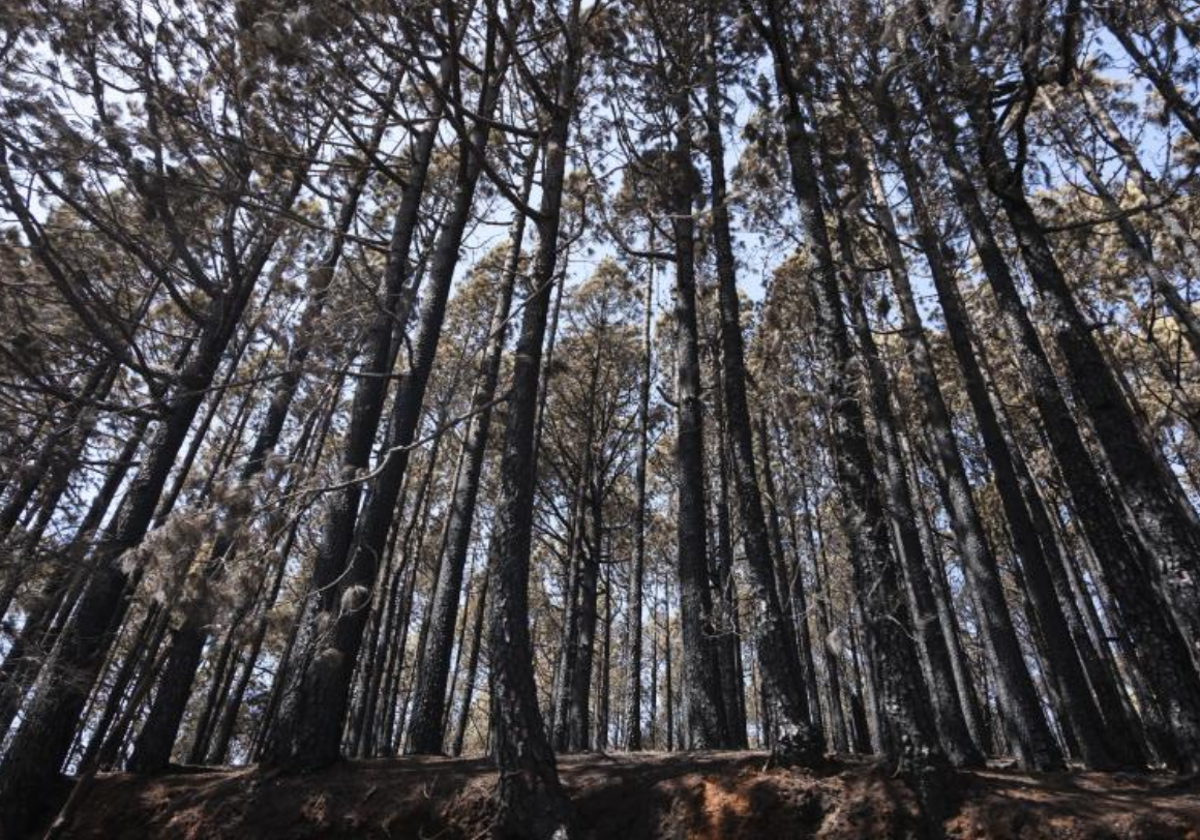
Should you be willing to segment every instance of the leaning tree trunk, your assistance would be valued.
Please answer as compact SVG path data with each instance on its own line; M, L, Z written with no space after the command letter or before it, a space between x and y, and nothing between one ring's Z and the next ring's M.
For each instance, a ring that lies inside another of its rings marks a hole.
M1200 767L1200 755L1195 751L1200 735L1199 679L1194 664L1200 657L1200 536L1190 512L1185 509L1175 477L1166 475L1147 443L1117 381L1096 343L1061 273L1043 231L1012 173L1003 151L989 141L984 145L988 172L1012 223L1022 255L1048 309L1056 340L1075 391L1088 412L1093 427L1120 486L1124 503L1132 512L1139 534L1153 558L1151 568L1144 568L1142 573L1160 581L1170 601L1179 630L1189 642L1190 655L1174 661L1181 677L1192 685L1182 693L1188 697L1188 720L1179 719L1177 735L1186 754L1185 765L1193 770ZM1193 667L1179 667L1190 661Z
M456 757L461 756L464 746L467 726L470 719L482 644L482 634L487 606L487 597L490 576L486 565L482 572L482 582L476 596L476 606L472 621L471 638L463 682L463 692L453 738L450 755ZM489 546L489 560L492 553Z
M994 376L987 371L988 358L983 346L979 343L979 361L987 377L997 414L1009 441L1013 470L1030 515L1030 524L1043 547L1048 581L1063 611L1063 625L1057 632L1066 634L1073 644L1072 654L1077 655L1085 680L1084 687L1094 693L1096 712L1100 715L1101 734L1116 763L1131 768L1144 767L1146 762L1144 750L1145 736L1135 718L1128 714L1120 695L1123 690L1102 661L1088 632L1081 614L1077 596L1071 585L1067 570L1068 558L1051 522L1046 504L1023 456L996 388Z
M1165 613L1163 599L1145 571L1150 559L1142 555L1139 545L1128 540L1122 526L1129 521L1124 507L1112 501L1091 454L1083 443L1074 411L1068 404L994 234L990 219L958 149L959 131L925 79L917 77L915 86L946 168L954 197L964 216L990 288L996 300L1016 359L1043 421L1046 437L1065 481L1089 544L1110 581L1124 619L1140 643L1147 674L1158 688L1159 701L1174 733L1193 745L1200 736L1200 681L1176 664L1190 656L1186 643ZM1191 749L1176 749L1161 757L1171 766L1179 767Z
M1171 196L1165 196L1163 188L1146 170L1140 159L1136 149L1122 133L1119 127L1089 85L1081 80L1078 87L1084 105L1092 123L1103 140L1120 158L1129 176L1141 194L1143 202L1158 201L1162 202ZM1185 258L1188 270L1200 273L1200 244L1193 233L1189 233L1190 221L1185 209L1167 200L1162 213L1154 219L1165 226L1168 238Z
M842 702L842 686L841 667L838 656L830 650L830 619L827 593L822 585L821 559L814 532L815 523L812 516L809 484L802 471L798 476L800 511L800 529L793 520L791 528L794 540L799 543L796 531L802 530L809 558L812 564L817 603L813 604L816 632L821 644L813 647L819 650L827 685L827 697L824 706L828 713L827 740L834 753L846 752L849 744ZM785 417L783 423L789 450L794 452L795 442L794 428L790 420ZM800 555L797 544L798 564Z
M1054 99L1043 88L1039 93L1039 100L1047 109L1063 144L1082 172L1114 223L1121 237L1144 271L1155 293L1160 294L1177 323L1196 361L1200 361L1200 319L1152 254L1149 242L1142 236L1109 188L1093 157L1085 153L1079 146L1070 129L1061 122ZM1170 213L1163 213L1165 223L1170 226L1172 221ZM1144 180L1131 172L1131 176L1142 182L1141 189L1145 189Z
M732 467L753 597L761 606L758 646L767 693L777 705L786 745L801 761L819 757L824 746L819 717L814 715L805 692L805 684L793 625L784 614L775 582L774 566L785 563L783 556L773 556L756 470L751 422L746 392L745 359L733 247L725 184L724 147L721 132L722 100L718 74L717 16L710 8L706 68L706 107L707 150L711 181L713 237L715 246L720 317L721 380L732 459ZM689 479L681 473L681 498ZM806 644L805 655L811 663L811 651Z
M382 300L364 338L364 357L355 389L335 488L325 494L323 523L307 590L314 596L302 605L297 635L290 651L290 661L280 664L287 684L279 686L275 695L290 702L300 698L300 684L316 645L318 615L332 615L352 542L362 495L361 473L366 472L384 406L398 336L405 331L415 296L418 275L410 271L410 254L418 225L421 202L444 109L443 101L436 97L424 129L416 135L411 164L394 218L382 280ZM293 748L295 715L284 713L272 724L262 757L265 761L288 762L306 750ZM454 64L449 55L440 63L441 85L448 85ZM328 761L336 757L336 743L331 755L312 756L307 760Z
M1196 106L1188 101L1173 79L1157 67L1145 51L1134 39L1131 33L1130 17L1133 13L1131 5L1110 0L1098 0L1090 4L1097 11L1109 31L1132 60L1137 69L1154 88L1164 104L1196 142L1200 144L1200 112Z
M930 348L905 271L892 265L892 278L903 318L903 333L934 455L933 463L946 487L952 526L989 661L998 676L997 687L1009 738L1023 767L1048 770L1062 767L1062 757L1050 731L1022 653L1003 592L997 560L976 507L945 401L936 377Z
M46 796L68 752L90 688L100 670L129 605L129 577L119 564L122 554L140 543L149 527L167 479L231 339L279 235L281 223L277 222L266 231L242 270L239 284L213 295L200 339L191 358L178 376L176 388L139 469L128 488L117 519L109 526L93 556L94 572L52 656L0 768L0 824L9 834L20 832L34 804Z
M930 581L944 641L949 655L959 703L972 740L982 753L990 751L992 740L963 644L959 619L952 603L944 560L922 490L916 455L910 443L910 430L901 429L900 445L917 518L917 524L925 547Z
M1019 251L1038 292L1073 389L1084 408L1121 489L1123 503L1130 510L1139 535L1153 559L1147 572L1160 579L1168 594L1177 625L1189 644L1194 677L1200 656L1200 526L1186 502L1175 477L1163 468L1094 337L1056 258L1048 236L1027 199L1021 173L1014 169L987 104L990 89L988 80L971 70L967 77L966 110L977 141L977 151L987 185L999 201L1012 228ZM958 66L935 31L938 58L942 66L952 69Z
M267 758L274 763L314 767L337 760L353 675L366 624L380 556L384 550L421 415L424 396L439 346L445 312L489 137L491 119L507 67L507 49L496 55L489 50L483 86L477 111L481 118L459 141L459 158L450 207L437 238L428 272L429 290L421 308L420 325L409 371L401 378L394 399L385 449L370 486L370 493L352 543L339 544L339 551L324 557L333 587L321 592L310 628L326 627L306 637L292 678L295 686L282 710ZM499 36L493 28L488 35L493 40Z
M929 576L929 562L925 555L888 388L888 376L874 341L861 292L857 289L851 293L851 317L867 362L868 387L886 464L884 481L889 518L893 522L894 542L901 556L916 642L928 669L927 688L930 694L943 748L954 766L973 766L982 763L982 756L967 726L962 707L955 689L956 683L949 651Z
M779 593L781 601L786 598L788 617L794 630L796 647L811 716L815 722L821 721L821 703L808 620L809 611L804 589L804 581L797 548L795 565L789 564L785 547L780 510L783 505L792 503L785 475L783 496L780 496L776 486L767 410L762 408L757 419L757 429L762 462L763 495L765 496L768 533L773 554L777 558L777 567L780 578Z
M481 168L472 144L464 141L460 150L461 159L452 208L437 241L427 280L431 286L422 307L411 369L399 380L387 443L353 542L335 568L337 584L320 598L321 606L315 613L316 624L329 624L328 630L312 640L313 652L310 660L307 649L293 674L296 690L290 694L274 733L269 761L290 765L317 766L330 763L338 757L354 667L367 620L380 557L384 550L420 417L425 392L440 340L443 320L462 238L470 213L477 178ZM487 139L477 144L481 150Z
M284 369L271 394L264 419L239 476L242 482L250 482L263 471L268 455L275 449L302 379L315 332L320 322L330 286L344 249L345 241L356 214L359 199L369 178L371 168L364 166L354 178L342 203L332 241L307 278L307 303L295 331L296 339L290 350ZM179 628L173 630L169 654L147 718L135 743L128 767L135 772L153 772L165 767L169 760L208 636L200 616L192 610ZM207 575L218 575L227 561L233 542L229 536L219 536L211 552ZM386 121L381 120L376 126L369 149L378 147Z
M1071 728L1087 765L1096 769L1110 769L1116 765L1115 752L1105 735L1103 720L1090 691L1050 577L1048 552L1057 550L1053 544L1042 546L1022 493L1009 447L1002 433L972 342L965 308L949 266L948 254L933 224L904 139L892 131L890 140L908 187L919 242L928 263L945 318L950 340L993 472L1012 538L1019 554L1032 601L1033 611L1047 654L1048 679L1058 686ZM874 213L883 230L884 246L895 269L893 275L903 312L916 314L915 299L903 262L895 227L879 175L864 156L851 152L860 188L872 192ZM887 111L890 105L881 103L880 111Z
M70 613L86 578L80 563L85 557L95 533L132 466L150 425L150 417L144 415L126 435L124 443L103 483L96 493L75 535L62 550L62 554L39 593L33 607L27 612L20 633L9 648L0 669L0 740L5 736L18 712L25 693L36 678L40 664L53 647L56 636L55 626L62 617Z
M71 471L85 449L90 433L90 423L86 422L87 410L94 400L104 400L114 384L118 368L114 363L99 365L84 382L77 396L54 421L55 428L43 443L35 459L20 472L19 478L0 510L0 545L7 541L30 501L41 486L40 505L53 508L66 490ZM11 567L5 589L6 598L0 599L0 619L7 613L15 584L24 576ZM23 534L21 540L26 545L35 544L39 537L37 533Z

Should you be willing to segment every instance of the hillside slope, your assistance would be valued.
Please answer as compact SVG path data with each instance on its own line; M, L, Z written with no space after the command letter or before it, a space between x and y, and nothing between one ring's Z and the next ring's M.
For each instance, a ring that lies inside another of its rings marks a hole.
M404 759L345 763L322 773L283 777L251 768L214 770L185 767L150 780L120 773L101 778L67 835L82 840L140 840L157 837L189 840L301 840L321 838L367 838L464 840L481 836L487 828L495 773L484 760ZM868 764L839 762L818 773L797 769L765 769L763 753L653 754L567 757L561 761L561 774L573 797L587 838L737 838L810 837L825 840L861 840L911 836L917 827L911 792L900 782ZM1200 782L1155 774L1070 773L1037 776L1000 770L953 774L947 782L952 814L945 824L946 837L1036 840L1200 840Z

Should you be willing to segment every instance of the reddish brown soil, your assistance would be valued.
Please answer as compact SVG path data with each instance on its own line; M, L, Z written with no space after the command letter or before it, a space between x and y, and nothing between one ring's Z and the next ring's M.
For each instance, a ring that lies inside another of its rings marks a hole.
M394 840L466 840L486 835L496 774L483 760L407 759L352 762L307 776L277 776L253 769L183 770L148 780L120 773L102 778L82 808L68 837L110 840L161 838L188 840L304 840L343 838L390 838ZM560 770L577 808L582 835L591 838L817 838L821 840L871 840L915 836L920 833L913 796L904 783L865 763L838 762L819 772L797 769L763 769L765 757L759 753L595 755L561 759ZM1200 781L1153 774L1068 773L1038 776L995 770L949 776L944 789L951 816L944 824L946 837L957 840L1200 840Z

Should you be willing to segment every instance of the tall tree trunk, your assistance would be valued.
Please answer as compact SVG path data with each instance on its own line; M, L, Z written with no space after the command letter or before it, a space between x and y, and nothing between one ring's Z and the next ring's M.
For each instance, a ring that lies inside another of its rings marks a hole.
M15 638L0 666L0 738L4 737L19 710L24 695L35 679L42 660L54 647L56 617L70 613L86 579L85 570L79 567L100 524L134 462L150 424L149 415L143 415L125 437L125 441L102 485L97 491L75 535L64 548L32 606L26 613L20 635Z
M670 577L665 585L664 610L664 620L663 639L665 666L664 681L664 700L666 732L665 737L665 745L668 752L672 751L676 748L675 724L676 723L673 684L673 667L672 624L670 608Z
M998 396L994 396L994 403L999 410L1000 421L1006 426L1014 470L1037 536L1043 546L1049 583L1062 609L1063 626L1056 632L1065 633L1072 645L1072 652L1078 656L1085 683L1094 696L1096 710L1101 719L1103 741L1117 764L1128 767L1142 767L1147 763L1142 745L1146 737L1135 719L1131 719L1120 697L1122 689L1113 678L1098 654L1081 615L1078 598L1068 579L1067 564L1072 561L1065 555L1040 492L1011 430L1013 424L1004 416L1005 408ZM979 352L980 363L986 364L986 353ZM1069 714L1073 716L1078 711L1070 707ZM1083 743L1077 730L1075 737Z
M714 495L716 533L712 548L712 575L717 593L716 628L719 638L719 670L730 748L746 748L745 718L741 711L744 706L744 678L737 665L737 651L740 644L737 616L739 606L736 576L734 572L734 552L729 500L729 439L723 400L717 400L714 410L717 427L715 446L719 457L716 473L717 490ZM713 378L718 384L721 380L718 350L713 349Z
M980 519L933 363L932 355L904 264L896 264L902 257L891 235L883 242L889 253L889 269L903 318L903 333L934 456L933 464L946 488L951 522L968 583L968 591L980 623L981 634L989 660L998 677L997 686L1009 738L1023 767L1047 770L1062 767L1062 759L1045 719L1037 693L1024 660L1004 595L995 553Z
M629 676L626 749L632 752L642 750L642 707L643 595L646 555L647 466L649 439L649 414L652 368L651 330L653 317L653 302L656 261L650 260L643 299L642 348L638 402L638 438L634 480L635 484L634 518L633 522L634 555L630 575L629 598ZM651 239L650 251L655 247Z
M610 563L604 566L604 595L605 603L603 644L600 664L598 708L596 718L596 732L594 741L596 750L602 753L607 751L610 737L612 626L613 621L612 584L612 567Z
M888 390L887 373L875 343L861 291L856 288L851 294L851 316L866 358L871 401L886 463L884 480L895 544L902 559L914 633L927 667L927 689L933 702L942 746L951 762L958 766L979 765L982 757L971 734L955 686L954 670L929 576L929 561L924 552L896 423Z
M780 723L788 749L795 750L795 759L811 760L820 756L823 742L819 716L814 716L808 699L794 629L785 616L775 584L774 565L786 562L782 556L773 556L758 481L753 444L753 437L745 383L745 361L734 255L725 183L724 146L721 131L722 100L718 72L718 19L714 7L709 6L706 42L706 134L711 183L713 232L717 270L723 393L732 457L732 468L753 596L764 611L758 631L764 682L782 717ZM811 663L811 647L806 644L805 655ZM681 481L686 486L687 477L681 473Z
M552 722L555 750L576 752L588 749L587 701L590 691L599 559L598 555L600 514L598 492L596 426L598 408L592 403L586 407L582 445L582 458L577 479L571 520L568 526L568 580L565 597L563 629ZM603 345L601 337L607 326L607 297L601 311L601 321L594 335L596 342L589 368L587 393L596 395L601 371ZM588 542L589 520L593 525L593 543Z
M822 584L823 576L820 570L820 556L815 537L808 483L802 471L798 476L801 513L801 525L814 574L815 624L820 643L819 648L827 685L827 702L823 705L828 714L827 740L834 753L847 752L849 746L841 696L841 670L838 658L830 649L830 622L828 593ZM790 419L784 418L783 423L791 448L795 446L795 437Z
M596 628L598 619L597 608L600 569L603 562L601 551L603 543L603 501L600 488L600 477L593 475L587 495L588 502L586 511L590 526L591 538L586 541L586 548L580 559L578 602L577 650L573 663L573 673L569 682L567 728L568 733L567 748L569 752L589 751L592 747L591 740L590 712Z
M953 606L943 558L927 506L922 498L921 485L914 453L906 435L902 433L899 441L916 511L917 523L926 552L926 559L932 594L939 618L939 624L950 660L958 701L973 742L980 752L986 753L990 747L991 741L963 643L959 620Z
M553 734L552 743L555 750L562 753L568 750L572 683L576 675L575 663L579 647L580 580L585 562L585 541L588 489L592 467L593 443L592 416L589 412L583 444L583 458L575 483L567 529L567 548L562 627L555 674L551 689L549 717L549 729Z
M450 754L456 757L461 756L463 751L467 726L470 718L482 643L482 633L486 612L487 596L490 578L487 566L490 565L491 550L489 545L489 559L482 572L482 581L476 597L476 605L472 622L471 639L463 683L464 687Z
M851 352L841 307L839 281L830 246L809 133L800 108L800 83L793 73L791 39L784 26L778 0L766 0L766 20L754 18L771 52L793 190L800 205L801 224L813 264L813 299L818 335L826 361L832 366L830 381L835 465L850 513L847 519L856 584L863 595L869 638L877 664L883 700L895 738L890 739L891 758L907 769L920 770L944 761L921 684L910 667L916 656L913 643L897 619L906 609L899 571L891 552L880 505L878 481L868 448L864 419L859 404L849 392Z
M492 686L495 751L500 774L496 834L518 834L546 840L569 836L573 819L570 805L558 779L555 760L546 737L537 699L529 627L528 592L532 531L532 513L536 467L534 440L543 344L556 267L566 161L566 147L575 110L583 49L580 0L572 0L564 26L563 54L546 131L540 207L537 218L539 241L531 273L532 289L526 300L515 355L501 459L500 501L496 515L497 557L491 569L488 645Z
M257 605L258 613L252 638L244 657L244 664L229 694L210 743L205 763L215 765L225 763L244 696L254 672L268 628L268 615L278 599L286 571L287 561L295 541L299 526L298 518L289 529L279 553L280 557L269 590L270 594Z
M712 605L707 568L707 531L704 495L704 442L695 274L695 228L692 193L695 174L691 158L688 95L677 95L673 104L676 127L670 167L665 173L675 257L675 283L674 298L676 370L676 428L675 461L678 478L676 530L677 534L676 557L680 588L680 615L688 744L694 749L711 749L723 746L726 736L717 662L717 648L711 621ZM767 565L769 593L775 594L773 574Z
M298 635L290 653L296 661L287 663L284 674L288 683L277 694L286 704L271 727L271 735L262 757L269 762L288 763L304 754L304 762L326 763L336 758L338 736L323 738L324 751L319 755L299 743L298 725L304 714L296 705L303 694L300 685L308 671L308 660L315 655L318 616L330 617L336 610L362 496L361 473L366 473L386 398L397 337L405 331L416 291L417 276L410 272L410 255L419 220L419 211L444 108L442 100L436 97L424 129L415 136L412 165L394 219L382 281L382 300L363 341L364 357L355 390L338 473L337 486L325 494L324 522L307 590L314 596L302 606ZM441 86L449 87L455 62L449 54L441 60ZM361 591L350 597L355 613L362 612L369 600ZM353 667L335 652L327 664L337 670ZM324 733L341 727L340 714L333 723L315 728Z
M475 396L471 407L472 419L462 447L460 472L445 529L445 554L435 585L431 606L430 633L421 663L410 725L410 752L417 754L437 754L443 749L447 670L450 663L453 629L456 622L462 579L470 543L475 510L503 353L514 286L521 262L521 253L526 217L519 209L514 216L509 236L509 249L488 330L488 344L479 365ZM522 196L527 199L531 189L536 160L532 154L527 161Z
M784 504L791 504L791 495L785 491L781 498L775 479L775 469L770 438L770 425L765 407L760 410L757 420L757 429L762 462L762 477L763 491L766 501L766 518L769 541L781 576L780 599L786 598L788 616L794 631L794 638L810 713L814 723L821 720L821 708L815 663L812 651L812 641L808 623L809 610L805 594L802 570L798 560L794 565L789 563L784 543L780 509ZM814 727L818 738L817 743L823 744L824 738L820 727Z
M658 633L659 628L658 611L657 584L651 591L650 617L651 621L651 647L650 680L648 698L648 719L650 728L649 735L651 746L655 749L659 749L658 702L658 693L659 656Z
M903 137L890 136L906 182L917 228L917 235L932 275L950 339L993 473L1014 544L1020 557L1040 635L1046 647L1048 679L1054 682L1063 700L1070 725L1086 763L1097 769L1111 769L1118 761L1106 737L1103 720L1091 694L1050 577L1048 553L1058 549L1054 544L1042 545L1023 496L1008 443L1004 437L973 346L967 314L951 270L946 249L934 226ZM882 229L883 241L906 319L917 316L914 295L904 267L895 226L879 176L865 157L852 153L860 189L871 191L874 214Z
M123 657L111 657L108 670L112 671L111 680L106 679L106 674L102 671L92 698L92 703L99 707L103 698L101 713L87 734L86 745L79 754L81 764L86 765L100 760L102 749L121 710L122 703L131 684L136 685L138 675L143 669L151 675L155 657L165 635L166 626L161 605L152 604L139 624L135 627L130 626L133 622L127 622L130 653ZM84 737L81 732L76 742L83 743ZM110 682L106 697L104 690L106 682Z
M927 561L921 540L901 448L896 418L892 407L888 372L879 353L871 327L862 290L865 282L848 219L844 215L841 200L834 204L837 235L843 261L848 265L850 316L865 361L867 389L883 460L883 490L893 543L903 571L913 631L925 670L926 688L930 696L943 750L954 766L972 766L982 763L982 758L971 737L954 689L953 671L930 584ZM908 279L902 256L892 242L884 241L885 254L893 284L907 287ZM824 167L827 190L834 193L835 176L828 161ZM852 133L847 139L846 156L852 159L856 139ZM860 178L854 185L857 190L866 189Z

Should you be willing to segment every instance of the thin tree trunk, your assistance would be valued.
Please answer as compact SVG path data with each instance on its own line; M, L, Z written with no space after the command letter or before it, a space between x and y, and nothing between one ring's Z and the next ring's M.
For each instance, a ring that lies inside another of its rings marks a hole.
M489 549L489 559L482 572L482 580L476 599L476 606L472 624L471 639L465 674L463 682L464 688L450 755L457 757L462 755L467 727L471 714L472 702L475 689L482 642L482 634L487 607L486 602L490 577L488 571L491 555Z
M673 654L671 629L670 594L670 583L668 579L664 604L664 653L665 665L664 684L665 696L664 701L666 722L666 748L667 752L674 751L676 743L675 732L675 718L673 694Z
M779 497L776 485L767 412L763 407L758 418L758 434L762 459L762 478L766 504L768 534L773 553L783 576L783 584L779 590L781 598L787 597L788 608L795 632L795 641L807 696L810 713L815 723L821 719L820 695L808 621L809 609L804 589L804 581L798 554L794 565L789 565L784 543L779 508L785 504L790 504L790 494ZM821 728L816 728L818 743L823 743L824 737Z
M651 334L656 261L651 260L647 269L646 285L643 294L642 353L641 359L638 404L638 437L635 469L634 536L634 554L629 586L629 676L626 749L632 752L642 750L642 704L643 594L646 558L646 537L647 469L649 438L649 410L652 370L652 353ZM649 250L655 248L652 237Z
M592 432L590 428L591 414L589 414L589 429L585 436L583 450L583 461L574 487L570 516L567 525L567 550L562 629L555 673L552 683L548 727L553 734L552 744L556 752L565 752L569 749L570 703L573 681L576 675L575 663L579 648L579 627L580 581L585 561L584 553L587 486L590 477L592 456Z
M991 739L980 705L970 667L963 645L960 624L953 606L943 558L927 507L922 500L921 486L915 459L907 438L902 433L900 443L916 508L917 524L925 546L932 594L939 618L939 624L950 660L958 701L973 742L982 754L990 749Z
M916 88L930 121L958 205L962 209L983 268L995 296L1017 360L1043 420L1044 429L1092 548L1112 582L1123 614L1146 652L1145 663L1161 692L1164 711L1183 746L1200 737L1200 683L1190 669L1178 669L1178 663L1189 659L1188 645L1163 612L1161 599L1152 586L1145 567L1149 560L1128 543L1121 525L1127 520L1124 510L1113 503L1080 436L1077 421L1066 401L991 228L991 223L958 150L958 130L924 81L918 77ZM1180 767L1186 763L1184 758L1163 756L1169 765ZM1057 315L1053 320L1056 330L1068 329ZM1200 754L1195 748L1184 748L1184 754ZM1078 371L1072 373L1072 381L1078 381Z
M573 662L573 672L569 679L567 728L567 752L583 752L591 749L590 703L596 633L599 574L602 562L601 549L603 542L603 505L599 487L599 477L592 476L587 493L587 515L590 522L591 540L585 539L586 547L580 558L580 572L577 596L578 602L577 650Z
M837 657L829 649L830 626L828 601L829 595L822 582L823 576L820 570L820 559L814 533L808 486L804 473L800 472L798 476L799 484L802 527L814 574L815 623L820 643L821 659L828 688L826 707L829 719L827 738L832 751L836 753L846 752L849 745L842 705L840 664ZM790 439L794 440L790 419L784 418L784 427Z
M1023 767L1047 770L1061 768L1062 759L1051 735L1034 686L1025 664L1003 591L998 564L975 503L933 364L932 356L905 266L892 234L883 241L889 252L889 268L903 318L903 332L934 455L933 464L946 488L952 527L969 584L968 591L980 623L981 633L990 661L998 676L998 689L1009 737ZM935 268L935 277L948 278ZM978 420L979 408L991 408L974 404ZM1026 523L1014 522L1015 530ZM936 262L939 251L929 258ZM1032 537L1031 529L1021 532ZM973 387L968 374L968 388ZM1021 505L1019 494L1014 501Z
M330 696L320 704L300 703L317 689L302 690L318 645L316 625L320 616L331 618L346 587L337 585L345 580L362 494L361 473L366 472L386 398L397 337L406 330L418 279L410 273L410 254L419 219L421 201L444 108L442 101L436 98L424 130L416 135L412 164L394 220L382 282L382 301L364 340L364 356L351 407L349 427L345 435L336 488L325 493L324 521L308 588L314 598L301 609L299 631L284 673L289 683L278 693L281 705L262 759L275 763L328 763L337 757L341 726L341 708L330 705L323 721L313 721L308 713L317 705L337 702L338 674L353 667L353 657L346 663L344 650L335 650L325 661L329 674ZM346 604L353 616L364 612L370 595L356 588ZM454 60L447 54L440 69L443 86L449 85ZM386 459L394 474L396 459Z
M718 400L714 409L717 424L716 445L718 464L716 472L717 491L714 495L716 537L713 547L712 575L717 592L719 648L719 670L730 748L745 748L746 742L745 721L739 710L744 706L744 683L737 667L737 650L740 640L737 629L738 592L733 567L734 553L729 501L728 433L723 402ZM713 351L713 379L720 383L719 351Z
M658 636L659 632L657 586L656 584L651 593L651 662L648 701L649 705L648 712L650 743L654 749L660 749L658 718L658 677L659 671Z
M42 444L36 458L20 472L19 479L0 510L0 544L5 542L40 485L45 482L41 495L43 502L53 508L66 489L72 466L77 462L86 445L89 435L85 429L77 428L93 400L103 400L112 388L118 368L111 363L96 368L83 384L76 399L66 407L61 417L55 417L55 427ZM8 611L8 601L0 601L0 618ZM19 581L22 575L10 573L11 581ZM37 534L25 535L24 540L37 540Z
M839 201L835 206L837 235L843 258L851 267L850 316L865 361L867 389L884 462L883 469L884 496L895 547L903 570L913 631L925 670L927 690L930 696L943 750L954 766L972 766L982 763L982 757L975 745L954 692L953 670L929 580L927 559L922 545L890 395L889 375L878 350L869 320L862 290L865 280L860 269L851 231ZM884 251L894 285L909 291L905 263L893 241L884 240ZM854 172L856 189L865 190L861 170ZM853 161L855 138L850 136L846 153ZM831 191L834 180L827 163L826 181ZM888 215L880 220L887 232ZM909 356L915 360L918 354L910 350Z
M127 435L124 444L104 482L95 495L75 536L63 551L63 556L52 571L32 607L26 614L20 635L13 641L0 668L0 739L7 732L20 707L22 699L38 673L43 654L51 651L57 633L53 633L56 615L69 613L86 578L84 569L71 560L82 561L90 547L91 539L134 462L134 458L141 446L150 422L148 417L142 417Z
M603 644L600 665L599 693L594 742L596 750L602 753L608 751L610 724L612 625L613 616L611 562L604 566L604 599L605 607Z

